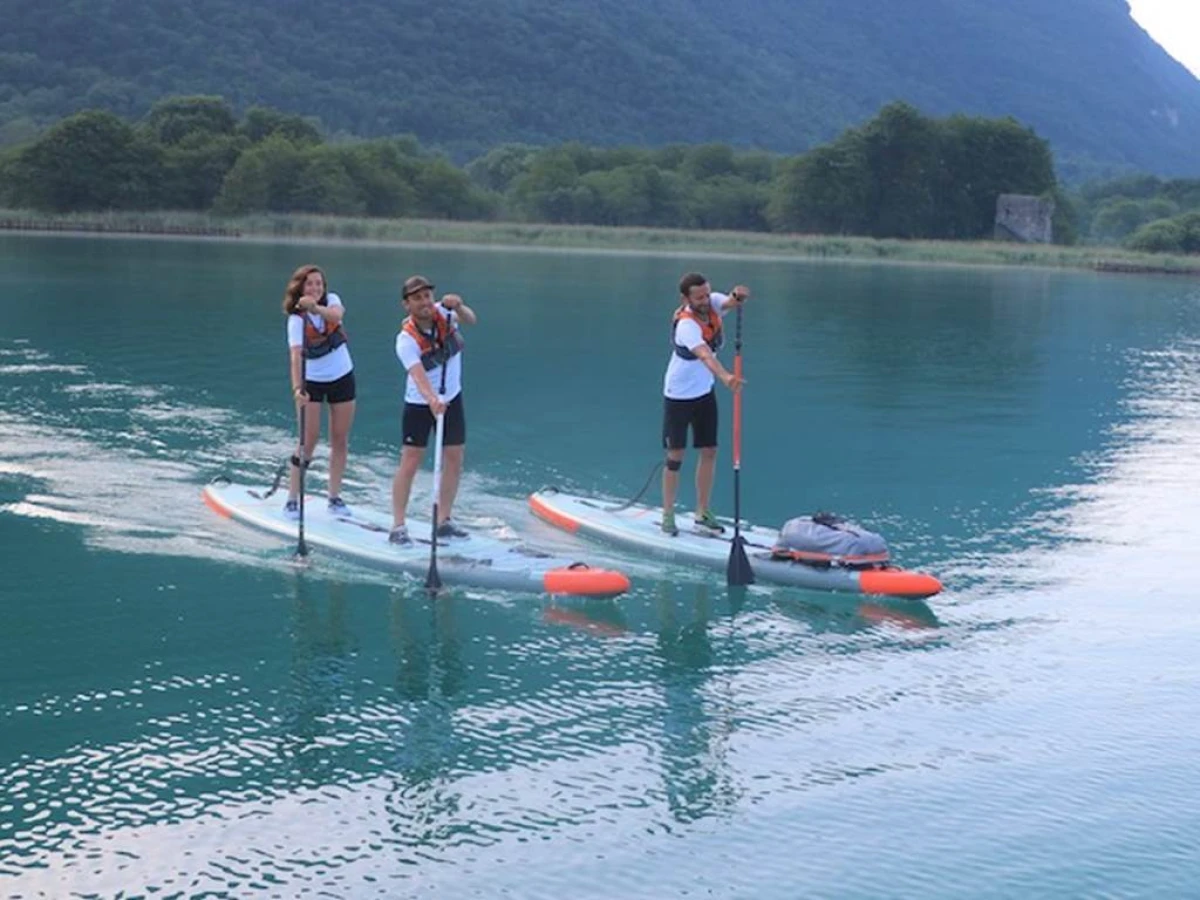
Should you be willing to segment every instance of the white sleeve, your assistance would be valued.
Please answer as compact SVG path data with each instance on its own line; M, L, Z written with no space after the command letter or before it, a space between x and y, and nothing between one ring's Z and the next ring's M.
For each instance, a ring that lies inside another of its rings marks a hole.
M303 317L296 315L289 315L287 321L287 339L289 347L299 347L303 346L304 338L304 330Z
M332 293L328 293L326 297L327 304L330 308L335 307L342 307L344 310L344 305L341 300L339 295Z
M718 292L710 292L710 302L713 308L719 315L724 316L728 311L737 305L729 303L729 295Z
M689 350L693 350L704 343L703 334L699 325L691 319L682 319L676 324L675 341L677 345L682 346Z
M415 365L420 364L421 360L420 349L416 342L408 333L401 331L397 336L395 348L397 357L406 373Z

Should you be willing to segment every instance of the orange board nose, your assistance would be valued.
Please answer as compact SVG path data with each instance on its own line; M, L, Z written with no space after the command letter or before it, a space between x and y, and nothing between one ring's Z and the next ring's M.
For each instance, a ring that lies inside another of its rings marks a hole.
M231 518L231 513L225 506L221 504L205 489L202 493L203 500L206 505L215 512L220 515L227 518Z
M576 566L553 569L546 572L542 581L547 593L581 596L613 596L629 591L630 582L627 576L617 571Z
M529 504L534 514L553 525L572 533L578 532L580 522L550 507L534 494L529 496Z
M921 598L932 596L942 591L942 585L935 577L923 573L883 569L885 570L865 570L860 573L860 583L863 593L898 597Z

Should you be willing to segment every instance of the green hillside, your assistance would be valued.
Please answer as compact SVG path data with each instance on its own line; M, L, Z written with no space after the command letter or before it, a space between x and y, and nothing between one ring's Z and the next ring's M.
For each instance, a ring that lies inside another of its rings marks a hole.
M409 133L464 160L504 142L555 143L573 139L596 145L722 142L794 154L868 119L890 100L903 99L929 115L1013 116L1050 140L1061 166L1125 167L1167 175L1200 175L1200 82L1166 55L1130 18L1125 0L745 0L736 4L711 0L440 0L436 4L406 0L263 0L247 4L229 0L74 0L53 4L24 0L0 0L0 139L17 140L78 109L97 107L138 118L164 95L222 94L240 111L256 103L318 118L328 132L370 136Z

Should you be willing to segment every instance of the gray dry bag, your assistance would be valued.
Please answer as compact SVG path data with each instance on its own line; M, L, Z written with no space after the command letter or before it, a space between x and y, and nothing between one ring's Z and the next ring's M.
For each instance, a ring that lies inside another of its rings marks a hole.
M836 566L852 568L877 568L887 566L890 559L886 541L879 535L831 513L819 512L809 517L799 517L788 520L781 529L772 554L778 558L789 558L799 562L820 567Z

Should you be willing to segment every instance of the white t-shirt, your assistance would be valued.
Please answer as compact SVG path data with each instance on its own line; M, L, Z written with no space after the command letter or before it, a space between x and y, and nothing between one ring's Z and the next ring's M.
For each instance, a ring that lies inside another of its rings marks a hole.
M397 336L395 348L396 354L407 374L413 365L421 365L421 353L420 346L414 338L402 329ZM446 372L445 390L441 397L448 402L456 397L462 391L462 351L452 357L445 366ZM410 373L406 378L405 402L418 405L429 405L417 386L413 377ZM438 366L425 372L434 391L438 392L442 375L442 366ZM439 303L435 307L442 316L452 315L450 311ZM452 320L455 332L461 332L459 319L456 314Z
M664 379L664 396L670 399L687 400L699 398L710 392L714 386L714 376L701 359L685 360L672 350ZM700 325L695 321L684 318L675 324L672 343L692 349L705 343ZM722 316L726 313L727 295L713 291L709 296L713 311Z
M347 343L342 345L324 356L314 359L305 359L305 381L329 383L336 381L352 371L353 365ZM289 347L304 347L304 315L292 314L287 317L287 339ZM317 329L330 327L318 314L308 313L307 317ZM333 293L327 293L327 307L343 307L340 297Z

